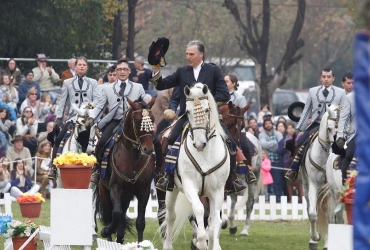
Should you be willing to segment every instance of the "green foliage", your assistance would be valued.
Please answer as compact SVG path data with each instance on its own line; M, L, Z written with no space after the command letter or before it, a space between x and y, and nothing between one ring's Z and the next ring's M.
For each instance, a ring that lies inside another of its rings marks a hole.
M83 55L90 58L99 58L99 51L96 46L102 38L102 26L103 20L101 0L34 0L30 1L26 0L16 0L12 1L1 1L0 16L0 46L1 56L6 57L23 57L35 58L37 53L43 53L52 58L68 58L74 55L78 56Z

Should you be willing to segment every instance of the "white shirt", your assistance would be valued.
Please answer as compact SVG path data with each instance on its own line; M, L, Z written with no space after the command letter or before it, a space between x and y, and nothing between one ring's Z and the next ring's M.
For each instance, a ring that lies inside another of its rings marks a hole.
M199 65L193 68L194 76L195 80L197 80L202 66L203 64L203 60Z
M331 91L331 86L327 87L327 89L323 84L321 89L322 91L326 88L329 92Z

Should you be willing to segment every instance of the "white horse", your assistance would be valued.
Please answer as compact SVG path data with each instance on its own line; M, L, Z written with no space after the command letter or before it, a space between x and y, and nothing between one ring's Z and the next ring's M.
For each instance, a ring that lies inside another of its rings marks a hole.
M196 247L200 250L210 249L217 250L221 249L219 242L219 236L221 224L220 212L222 208L224 191L224 187L230 171L230 156L224 142L226 135L219 121L216 103L207 86L201 83L197 83L191 88L185 87L184 91L186 96L186 108L189 121L189 131L180 148L177 168L175 172L175 183L177 187L173 192L166 191L166 219L164 224L166 227L166 233L163 248L165 250L173 250L172 244L173 240L187 221L189 216L193 213L198 223L196 242ZM203 196L208 197L210 206L209 225L206 232L203 221L204 212L204 208L198 196ZM186 199L178 193L181 191L186 197Z
M333 206L328 198L326 177L326 166L332 142L333 143L336 132L336 127L338 119L337 116L336 108L332 105L323 116L319 129L318 135L312 142L308 149L301 169L304 193L307 203L307 207L310 224L310 233L309 250L316 250L320 237L320 233L325 233L325 245L324 249L327 249L327 232L328 222L335 217L327 213L334 210L328 207Z
M78 108L75 104L71 103L71 108L76 111L77 115L76 116L72 121L74 128L72 132L70 137L65 141L63 146L62 155L66 153L67 152L82 153L82 149L80 145L77 141L77 136L78 138L79 133L85 130L85 126L84 125L85 121L89 115L91 110L90 106L86 103L81 104L81 108ZM62 181L61 183L61 178L57 178L57 187L59 188L63 188ZM60 172L58 168L58 176L60 176Z
M241 200L237 204L237 194L235 193L230 194L231 201L231 205L228 217L229 221L229 233L234 235L237 231L237 225L235 219L235 209L241 209L246 205L246 218L245 223L243 229L240 234L242 236L249 236L250 220L250 216L253 209L254 203L258 198L259 192L262 186L263 187L261 171L262 153L262 148L260 143L258 139L253 135L247 132L246 134L247 138L251 141L255 148L255 154L252 158L253 171L257 179L258 180L248 185L248 189L245 191Z

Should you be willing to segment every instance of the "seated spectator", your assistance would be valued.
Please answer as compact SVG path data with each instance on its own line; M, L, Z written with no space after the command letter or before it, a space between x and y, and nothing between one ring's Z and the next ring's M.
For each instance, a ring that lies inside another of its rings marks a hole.
M4 159L7 159L3 157L1 158L0 159L0 199L4 198L4 194L8 192L9 192L10 188L11 188L10 179L10 173L9 169L7 169L6 165L3 164Z
M51 121L49 122L48 122L46 127L46 131L42 132L40 132L37 139L39 144L42 142L47 140L47 137L49 133L53 131L54 123L55 122Z
M10 120L12 121L16 121L17 119L17 114L15 110L7 104L3 102L0 101L0 108L4 108L6 109L10 116Z
M11 141L14 135L15 129L16 131L16 125L15 127L16 122L10 120L10 119L8 111L5 108L1 108L0 106L0 129L5 135L8 141Z
M30 151L31 155L34 156L36 152L37 148L37 139L36 139L38 124L36 117L33 113L31 107L26 107L23 111L21 117L17 119L16 125L17 129L17 135L21 135L23 138L25 148L26 146Z
M3 74L6 74L10 76L10 80L11 84L17 88L21 81L21 72L19 68L17 68L17 65L15 60L13 59L15 58L10 58L7 62L7 64L6 68L3 70Z
M10 106L16 110L17 109L18 99L18 92L16 88L13 85L10 80L10 76L6 74L3 74L2 77L2 84L0 88L0 97L1 101L6 103Z
M34 115L37 119L39 116L40 104L40 100L37 100L37 90L34 88L30 88L27 93L27 97L26 98L21 105L20 109L20 113L23 113L24 108L27 107L31 107Z
M48 92L44 92L41 97L40 107L39 111L38 122L39 120L38 129L38 133L46 131L46 120L53 120L55 119L55 115L56 105L52 103L51 97L49 93Z
M31 177L33 176L34 172L33 168L32 167L32 162L31 155L29 149L23 146L23 137L19 135L16 135L12 141L14 145L14 146L8 148L7 152L6 153L6 158L8 158L10 162L15 160L15 159L19 158L23 159L25 163L25 167L28 171L29 172Z
M36 166L37 172L37 182L41 183L41 187L40 192L43 196L45 199L46 197L46 186L48 185L49 181L48 176L49 166L51 162L51 143L45 140L39 144L38 151L36 154L36 156L41 158L37 158ZM54 186L56 186L55 183Z
M33 194L37 193L40 188L40 186L36 184L33 184L29 170L25 167L23 159L17 158L13 164L13 168L10 174L11 178L11 185L10 194L15 198L24 193L27 192L30 194Z
M19 95L19 106L22 104L25 99L26 99L28 90L33 87L36 88L37 92L37 98L38 100L41 96L41 92L40 88L39 83L35 82L33 79L34 76L32 70L26 70L24 76L25 76L25 80L21 82L18 89Z

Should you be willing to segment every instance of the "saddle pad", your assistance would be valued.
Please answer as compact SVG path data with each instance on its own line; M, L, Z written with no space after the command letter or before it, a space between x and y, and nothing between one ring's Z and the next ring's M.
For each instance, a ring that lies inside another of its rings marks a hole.
M64 135L62 140L58 147L56 156L58 157L59 156L62 154L64 146L66 142L71 136L73 133L74 128L74 124L72 123L70 123L68 127L67 131Z
M165 158L165 162L164 169L166 173L174 174L174 171L176 167L177 163L178 156L181 143L182 136L180 134L177 139L173 146L169 149Z
M334 160L333 165L333 169L337 170L341 169L342 165L342 159L343 159L339 154Z
M244 175L248 174L249 171L248 171L247 167L244 162L238 162L237 165L237 174L240 175Z

